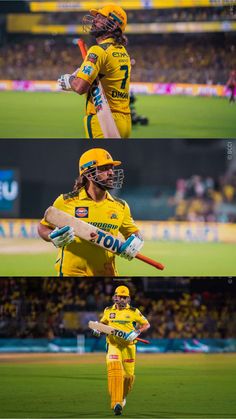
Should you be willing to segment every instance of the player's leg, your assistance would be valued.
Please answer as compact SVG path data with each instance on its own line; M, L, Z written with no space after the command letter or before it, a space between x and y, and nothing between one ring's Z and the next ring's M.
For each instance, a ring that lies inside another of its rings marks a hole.
M113 114L113 117L117 127L120 134L121 138L129 138L131 134L131 115L129 114L124 114L117 112L115 112L111 114Z
M86 115L84 118L84 126L85 130L86 138L94 139L99 138L104 138L97 116L98 115ZM121 136L121 138L129 138L131 134L131 116L128 114L117 113L119 112L113 114L114 120L117 126L119 132Z
M86 138L93 139L100 138L104 138L100 125L98 121L97 115L95 115L89 114L91 115L86 115L84 118L84 126Z
M135 367L136 349L135 345L134 345L127 347L122 350L122 360L124 372L124 377L123 398L123 406L126 402L126 398L129 392L132 390L135 378L134 371L135 371Z
M114 411L116 415L121 414L122 410L123 390L123 371L121 351L116 347L110 344L108 346L106 359L107 363L108 383L108 389L111 399L111 407Z

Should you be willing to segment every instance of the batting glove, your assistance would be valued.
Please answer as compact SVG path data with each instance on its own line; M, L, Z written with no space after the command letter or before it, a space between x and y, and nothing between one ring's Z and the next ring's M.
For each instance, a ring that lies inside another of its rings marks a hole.
M92 332L93 336L97 337L97 338L101 336L101 335L100 331L99 331L95 329L94 328Z
M120 249L120 256L125 258L129 260L132 260L137 254L142 247L143 247L144 241L140 238L134 234L132 234L123 244Z
M139 330L136 330L132 331L126 335L125 340L128 340L126 341L131 342L137 338L141 332Z
M58 227L53 230L48 236L54 245L58 248L63 247L74 241L75 236L74 234L74 230L72 227L66 226L64 227L59 229Z
M71 82L74 78L74 76L70 74L64 74L63 76L62 74L58 80L59 85L62 90L68 91L72 91L71 84L70 84Z

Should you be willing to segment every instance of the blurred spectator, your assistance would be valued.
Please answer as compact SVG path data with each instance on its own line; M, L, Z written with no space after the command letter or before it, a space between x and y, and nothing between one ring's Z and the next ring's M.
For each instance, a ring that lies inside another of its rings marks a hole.
M207 221L230 222L236 222L236 212L234 209L236 201L236 177L234 172L230 177L226 176L223 176L217 181L210 177L203 177L195 175L188 179L177 179L175 196L169 200L169 205L175 206L175 220L182 221Z

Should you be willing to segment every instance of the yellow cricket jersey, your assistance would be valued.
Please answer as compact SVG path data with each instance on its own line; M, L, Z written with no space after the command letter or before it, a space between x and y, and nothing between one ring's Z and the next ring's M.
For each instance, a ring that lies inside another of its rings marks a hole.
M124 46L115 43L114 38L109 38L96 45L93 46L88 50L87 55L78 72L76 77L86 80L91 86L98 75L101 82L107 98L110 108L112 112L119 112L127 114L130 114L129 100L129 90L131 67L130 58ZM94 107L90 90L87 97L86 110L86 114L96 114L95 107Z
M102 317L100 321L101 322L108 325L129 333L129 332L133 331L136 325L144 325L149 323L148 321L137 308L131 307L128 303L126 308L121 310L117 309L115 303L114 305L105 309ZM107 335L107 343L109 343L116 346L123 347L130 345L133 345L133 342L127 342L120 338L112 335Z
M83 187L77 192L73 192L59 196L52 205L57 208L88 223L92 224L101 229L112 234L113 236L117 236L119 231L126 239L139 229L132 219L128 204L124 201L113 196L108 192L106 192L106 197L103 201L97 202L91 199L87 194L85 187ZM110 252L87 241L76 237L75 241L64 247L59 249L59 253L56 263L56 270L60 276L114 276L118 274L115 265L115 255ZM43 218L42 224L50 226Z

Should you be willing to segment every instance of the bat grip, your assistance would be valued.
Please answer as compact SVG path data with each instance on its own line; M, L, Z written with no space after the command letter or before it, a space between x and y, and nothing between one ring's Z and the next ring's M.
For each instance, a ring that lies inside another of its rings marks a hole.
M85 44L83 40L79 38L77 42L79 48L80 48L81 53L83 60L86 57L87 53L86 45Z
M156 268L160 270L164 270L164 265L163 265L160 263L146 256L139 253L134 257L146 263L151 265Z

